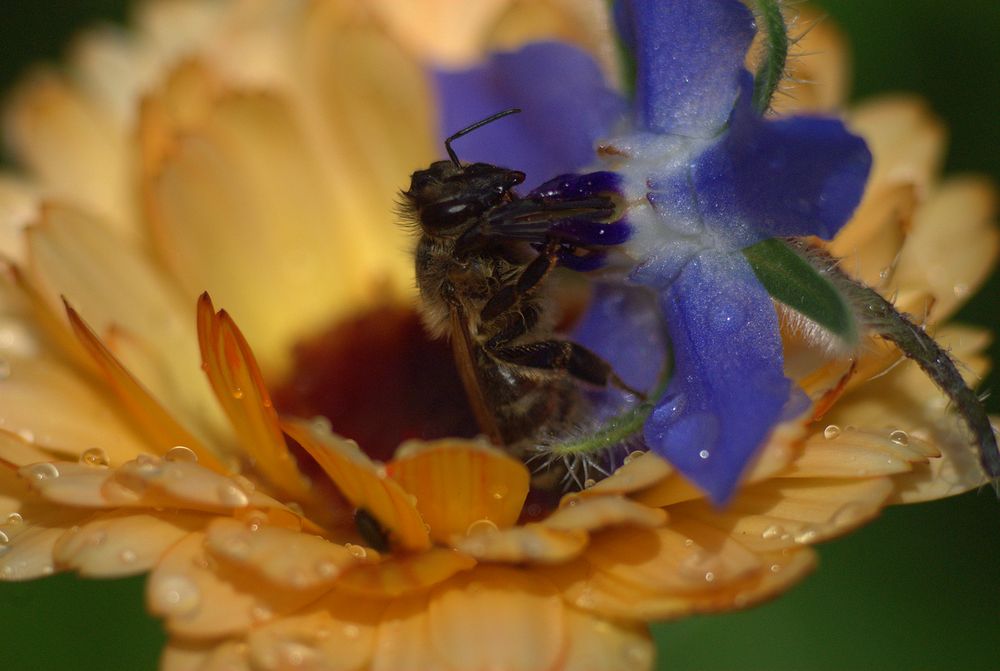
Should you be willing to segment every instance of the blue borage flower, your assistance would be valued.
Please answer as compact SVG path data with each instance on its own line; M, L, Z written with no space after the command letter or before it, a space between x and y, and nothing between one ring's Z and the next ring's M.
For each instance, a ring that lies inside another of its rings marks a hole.
M785 375L778 318L771 299L741 250L767 238L812 235L828 240L844 225L861 199L872 159L864 143L838 120L796 116L773 120L764 118L752 108L753 78L742 66L756 29L753 13L738 0L626 0L615 5L615 17L620 37L635 59L634 93L630 101L606 84L598 66L587 54L562 43L533 44L513 53L494 55L487 63L462 72L437 72L442 129L455 129L504 107L521 106L525 114L462 140L463 158L523 168L530 186L550 175L581 170L594 165L596 144L605 146L604 159L620 175L633 235L625 248L635 262L629 281L655 290L671 343L673 366L671 382L644 427L644 441L720 503L727 501L751 458L778 422L805 410L806 398ZM621 369L642 368L636 357L649 354L641 348L613 351L594 345ZM627 288L598 292L594 313L608 312L602 301L618 301ZM643 320L623 319L616 324L626 331ZM586 333L588 319L580 336L587 343L602 339Z

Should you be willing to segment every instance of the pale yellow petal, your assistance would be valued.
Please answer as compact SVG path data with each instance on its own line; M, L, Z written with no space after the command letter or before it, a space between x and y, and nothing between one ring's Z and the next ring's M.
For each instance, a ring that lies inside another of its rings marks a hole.
M60 538L53 551L55 562L62 568L74 570L86 577L103 578L133 575L149 571L167 550L191 531L204 527L208 517L175 513L142 513L120 512L100 516L67 532Z
M804 577L816 565L816 554L809 548L802 548L792 551L756 556L762 568L743 580L698 592L683 593L654 591L614 576L581 560L563 567L548 569L544 573L551 582L557 585L567 601L576 607L600 616L640 622L654 620L673 619L699 613L725 612L747 607L779 595Z
M566 643L565 609L557 593L548 582L525 571L503 567L483 566L434 589L428 609L430 643L450 667L463 670L496 669L532 671L553 668L563 655Z
M456 533L465 533L471 524L484 519L503 529L516 523L528 491L530 476L524 465L496 448L470 441L445 440L424 443L410 442L403 445L387 468L390 477L397 481L406 492L416 497L416 507L424 521L429 525L431 538L444 544Z
M880 512L893 488L892 483L887 477L855 480L774 480L742 489L722 511L703 501L683 503L671 508L674 520L696 520L700 523L720 530L754 552L773 552L798 545L812 544L843 534L870 520Z
M112 463L117 464L151 450L121 414L113 399L103 393L91 383L55 359L31 358L23 359L8 357L9 374L0 385L0 414L4 429L15 433L27 442L56 450L63 454L78 456L87 449L98 448L104 451Z
M207 290L238 319L268 375L276 375L287 364L294 341L324 326L350 306L343 301L346 293L357 288L350 238L344 237L337 211L331 207L330 183L317 164L317 157L287 101L270 95L228 95L210 103L209 115L195 128L174 131L171 149L150 173L145 184L147 207L161 254L192 297ZM285 269L281 272L269 272L265 269Z
M110 348L130 371L175 415L195 425L187 428L215 435L227 435L218 409L199 369L198 343L191 321L192 305L186 302L172 280L155 265L142 249L107 228L103 221L72 207L51 204L44 207L40 221L28 230L29 268L50 304L60 306L65 298L102 338L120 331L128 339L143 344L115 351L113 339Z
M113 503L103 496L102 489L113 476L113 472L104 466L94 466L73 462L46 461L27 465L19 469L18 473L30 487L46 500L61 506L84 508L113 508Z
M561 671L645 671L653 668L656 649L646 625L613 621L572 608L566 608L565 613L568 640L565 657L557 667Z
M381 615L388 602L374 598L359 599L354 595L331 592L309 607L304 613L285 618L253 630L248 637L250 658L256 671L276 671L293 668L311 671L356 671L367 669L374 652L375 637Z
M150 444L157 453L162 455L179 446L190 450L201 465L218 472L224 472L224 467L210 450L197 438L175 420L129 372L80 317L73 308L67 305L66 309L72 329L78 340L103 372L108 385L128 412L130 418L140 426Z
M949 180L936 190L917 212L911 232L902 251L893 279L893 286L928 291L935 299L931 314L935 322L940 322L952 314L990 274L1000 251L1000 231L996 226L997 196L995 188L987 179L968 177Z
M585 557L591 564L610 576L649 591L682 594L721 588L725 585L749 578L762 570L759 558L725 533L687 519L679 520L674 519L669 527L656 529L625 528L608 530L593 536Z
M246 644L239 640L203 642L177 638L172 638L166 645L161 653L158 667L159 671L250 671Z
M423 550L430 546L430 538L411 495L405 492L396 481L388 477L385 466L375 464L361 451L357 444L330 433L328 426L297 420L283 423L284 430L311 455L335 484L342 495L356 508L364 509L376 519L388 533L391 541L408 550Z
M894 442L891 432L841 428L835 425L827 425L824 429L810 436L803 445L802 452L792 463L787 470L781 473L781 477L826 478L861 478L910 472L916 463L927 463L930 457L939 456L938 451L930 444L910 436L903 440L900 433Z
M903 183L914 184L919 196L924 196L937 174L943 157L946 134L943 125L930 111L925 102L915 97L891 95L865 101L851 111L848 125L865 139L873 156L873 165L869 181L869 188L880 188L884 185Z
M0 173L0 255L15 261L21 261L25 256L24 228L37 217L40 200L37 187L14 176Z
M581 491L574 495L582 498L615 494L628 494L645 489L661 481L676 472L664 459L650 452L633 452L626 460L612 475Z
M206 547L213 554L257 572L277 589L307 590L334 583L343 571L363 560L345 547L316 536L297 531L263 526L255 530L236 520L228 518L217 518L206 532Z
M124 132L87 98L61 77L50 72L39 72L23 84L12 99L5 116L5 136L16 154L41 181L50 193L105 216L116 230L134 237L139 233L134 227L132 188L128 174L127 138Z
M789 51L785 77L772 101L772 109L779 114L788 114L800 112L832 112L845 103L850 83L850 70L847 45L842 34L832 20L807 5L784 5L790 37L795 42Z
M911 228L913 215L917 207L917 197L913 184L903 183L870 190L853 216L830 244L829 250L836 257L842 259L839 266L852 276L871 286L884 286L889 279L907 232Z
M262 624L301 607L319 595L314 591L267 589L260 581L256 573L247 571L236 565L211 560L203 545L205 534L195 531L170 548L150 575L146 586L147 606L152 613L165 618L165 626L170 634L195 639L219 638L244 632L253 626Z
M629 526L652 527L664 525L668 518L667 512L662 509L649 507L619 496L606 496L579 500L569 499L557 510L540 524L555 530L570 531L578 530L591 531L613 526Z
M25 440L21 437L4 430L0 430L0 461L12 467L19 467L39 462L51 461L57 458L54 453L45 451Z
M53 554L55 545L64 534L75 525L82 523L93 514L90 510L65 509L38 503L37 499L29 495L24 497L13 518L8 514L2 526L2 542L0 546L0 581L16 581L33 579L54 573L57 568Z
M422 591L451 577L473 568L476 564L475 560L463 553L452 549L434 547L423 552L405 555L392 555L377 563L357 565L343 574L337 581L338 589L368 597L404 595Z

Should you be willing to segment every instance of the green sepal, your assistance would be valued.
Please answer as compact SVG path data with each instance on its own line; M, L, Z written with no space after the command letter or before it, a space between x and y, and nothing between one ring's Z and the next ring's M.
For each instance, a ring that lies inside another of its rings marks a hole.
M779 0L756 0L758 22L764 34L762 57L754 76L753 106L756 112L762 115L767 111L785 73L790 41Z
M857 344L859 336L858 326L848 301L834 285L816 268L781 239L768 239L745 248L743 252L761 283L772 297L814 322L841 340L845 345L852 347Z

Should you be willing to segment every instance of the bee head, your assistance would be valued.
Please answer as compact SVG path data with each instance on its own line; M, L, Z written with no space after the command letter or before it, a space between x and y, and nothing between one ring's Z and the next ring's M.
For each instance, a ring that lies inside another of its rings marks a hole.
M464 166L456 166L452 161L438 161L412 175L410 188L403 194L415 212L420 225L424 232L431 234L439 233L447 235L460 232L477 221L488 211L509 198L511 189L524 181L526 175L522 172L483 163L475 163Z

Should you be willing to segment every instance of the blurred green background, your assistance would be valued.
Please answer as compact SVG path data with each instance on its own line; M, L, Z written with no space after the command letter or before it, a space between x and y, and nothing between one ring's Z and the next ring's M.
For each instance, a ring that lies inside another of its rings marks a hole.
M900 669L998 669L1000 662L1000 506L991 490L941 502L888 510L880 520L845 539L822 546L820 570L800 586L771 604L733 615L696 618L655 627L663 669L787 669L791 670ZM855 97L896 90L921 92L950 126L952 135L947 170L987 173L1000 182L1000 5L998 0L817 0L844 29L855 52ZM142 606L142 580L82 581L68 575L28 584L0 584L0 667L6 671L91 670L153 670L163 635L157 622L145 616ZM97 19L123 20L126 0L2 0L0 21L0 90L6 89L26 66L38 60L58 60L74 30ZM995 275L959 316L964 320L1000 328L1000 275ZM985 380L984 388L1000 389L996 374ZM999 392L988 402L992 413L1000 409ZM996 361L1000 352L995 344L991 354Z

